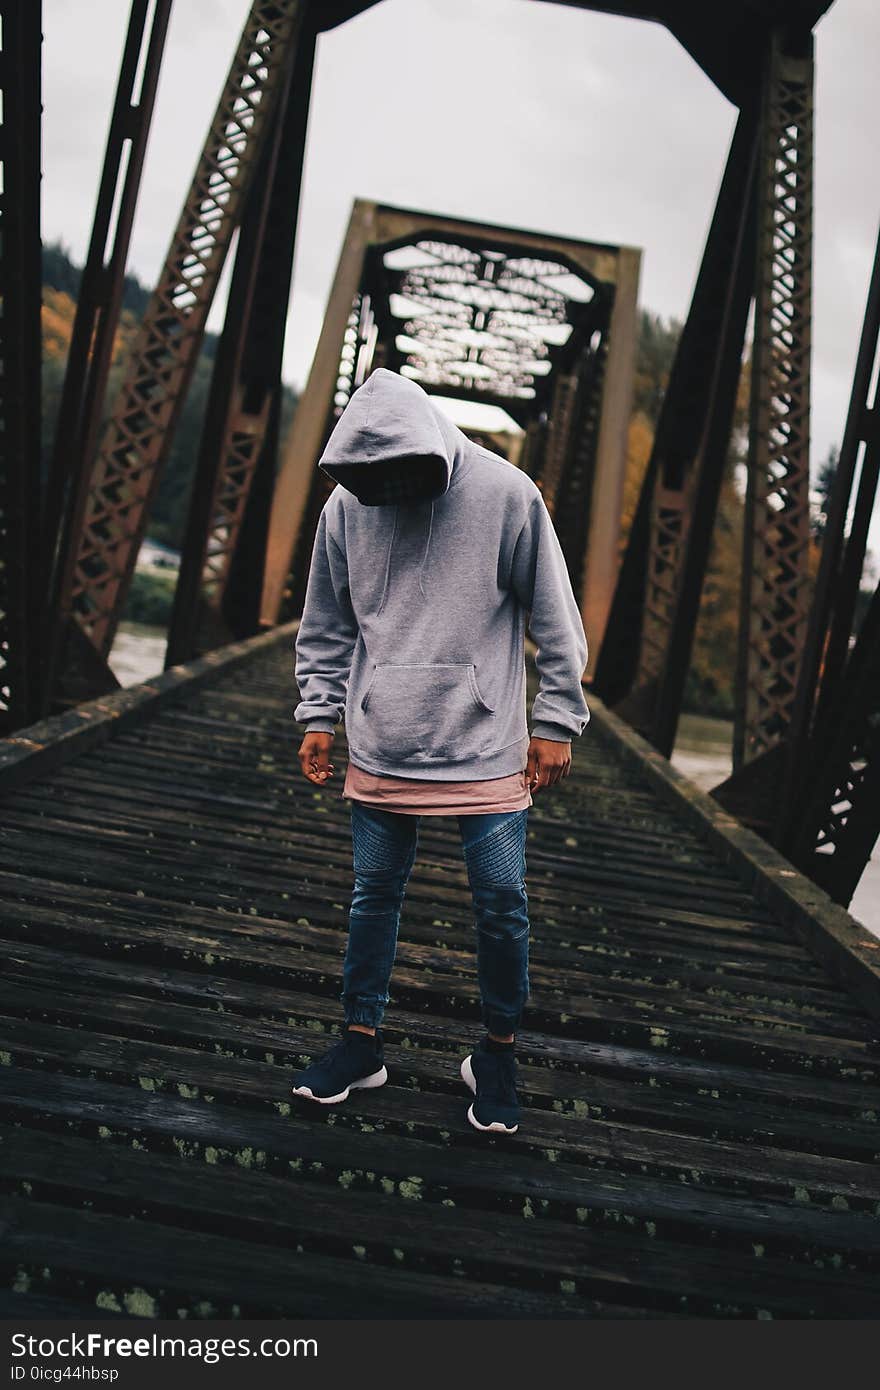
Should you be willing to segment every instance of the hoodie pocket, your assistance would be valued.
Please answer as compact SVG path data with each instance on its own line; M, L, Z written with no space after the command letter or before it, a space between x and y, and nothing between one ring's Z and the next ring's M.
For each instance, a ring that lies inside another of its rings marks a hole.
M377 664L360 704L362 744L377 755L423 763L435 760L458 760L478 755L493 746L496 714L480 693L474 663L459 662L426 665Z

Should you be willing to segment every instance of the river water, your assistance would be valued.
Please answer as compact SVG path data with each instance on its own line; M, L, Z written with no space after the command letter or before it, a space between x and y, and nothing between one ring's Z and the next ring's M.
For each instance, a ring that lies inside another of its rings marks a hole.
M718 718L687 714L681 717L676 745L672 759L672 764L704 791L708 791L730 774L732 725ZM121 623L110 658L111 668L122 685L133 685L161 672L163 668L166 636L164 629ZM849 912L880 937L880 844L877 845L849 906Z

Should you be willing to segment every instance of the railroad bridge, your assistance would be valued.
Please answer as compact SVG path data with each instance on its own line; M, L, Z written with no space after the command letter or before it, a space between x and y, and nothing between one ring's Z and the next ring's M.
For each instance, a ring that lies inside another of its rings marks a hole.
M637 324L640 250L356 199L310 373L289 429L282 429L281 369L316 39L370 3L254 0L119 386L108 400L108 371L172 0L133 0L51 458L40 465L40 5L2 1L0 524L0 1141L2 1313L37 1317L374 1316L604 1318L874 1317L880 1291L880 941L846 910L880 829L878 718L880 597L858 605L879 464L872 388L880 323L880 256L875 264L817 575L808 568L814 28L828 0L663 1L579 5L666 25L740 111L636 510L621 545L621 505ZM478 436L536 480L554 520L592 645L585 683L593 717L565 782L534 799L528 841L534 994L521 1044L524 1121L516 1137L486 1141L467 1126L456 1063L480 1025L466 872L447 818L422 821L387 1022L391 1084L317 1116L291 1100L290 1075L338 1030L338 985L351 876L341 728L334 787L312 788L297 766L292 652L316 520L328 492L314 461L352 391L382 364L457 407L495 409ZM753 311L748 456L732 775L707 794L670 765ZM235 246L225 321L216 345L162 675L122 689L108 662L221 272Z

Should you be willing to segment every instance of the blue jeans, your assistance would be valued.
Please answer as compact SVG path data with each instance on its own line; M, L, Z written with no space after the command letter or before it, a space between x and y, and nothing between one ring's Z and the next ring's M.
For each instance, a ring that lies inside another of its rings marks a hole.
M528 808L516 812L467 814L457 816L475 916L477 948L477 969L484 1023L490 1032L505 1036L516 1031L529 995L528 960L529 928L525 849ZM389 985L396 952L400 915L407 883L415 860L420 815L388 811L354 799L351 803L354 879L341 997L347 1022L378 1028L389 1000Z

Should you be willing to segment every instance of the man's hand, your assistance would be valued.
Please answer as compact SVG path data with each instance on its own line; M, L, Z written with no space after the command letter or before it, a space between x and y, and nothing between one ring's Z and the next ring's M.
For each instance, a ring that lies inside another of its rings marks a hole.
M526 783L533 793L545 786L552 786L562 778L568 776L571 765L571 743L545 739L533 736L529 743L525 776Z
M299 758L303 775L310 781L318 785L325 785L328 779L333 776L333 765L329 760L334 734L326 731L313 731L305 734L299 750Z

